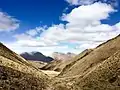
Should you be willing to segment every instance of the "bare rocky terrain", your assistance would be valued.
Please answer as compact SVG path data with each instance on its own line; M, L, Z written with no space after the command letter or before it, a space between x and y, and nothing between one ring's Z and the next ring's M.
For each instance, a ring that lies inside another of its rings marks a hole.
M59 71L47 70L40 70L38 66L37 66L33 63L27 61L17 54L10 50L2 44L0 42L0 90L120 90L120 35L104 43L93 49L88 49L84 51L78 55L63 63L52 63L51 61L51 66L53 65L56 67L60 66L61 67ZM39 62L34 62L37 63Z

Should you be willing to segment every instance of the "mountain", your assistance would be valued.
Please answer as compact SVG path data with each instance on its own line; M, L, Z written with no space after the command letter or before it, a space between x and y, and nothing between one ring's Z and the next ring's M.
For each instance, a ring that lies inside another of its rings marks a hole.
M62 88L58 90L61 90L96 90L120 90L120 35L102 44L95 48L90 52L82 57L81 58L81 54L80 54L74 58L73 57L73 62L67 65L62 71L55 79L54 77L53 85L55 89L60 88Z
M86 56L94 50L92 49L87 49L85 50L78 55L74 56L76 57L71 58L71 60L69 62L65 63L65 65L60 75L62 75L65 71L66 73L68 69L69 71L69 67L70 68L81 59Z
M68 52L67 54L63 53L55 52L52 54L52 57L55 59L40 69L47 70L52 70L60 72L70 61L71 63L71 58L75 57L75 54L73 53Z
M120 35L116 37L110 40L109 40L106 42L102 44L97 47L91 52L86 56L81 59L77 58L78 60L78 62L74 64L74 65L69 68L68 69L72 70L68 72L68 71L66 72L65 70L64 72L66 76L69 75L69 76L71 75L75 75L83 73L86 71L88 71L90 67L93 67L98 64L102 62L108 58L119 50L120 50L120 44L119 46L120 42ZM72 71L73 69L74 73ZM79 58L79 55L78 56ZM81 68L78 68L79 67Z
M1 43L0 44L0 90L48 90L49 86L48 81L48 76L41 71L39 70L27 61L17 54L9 49Z
M27 60L40 61L45 62L49 62L53 60L53 58L48 56L46 56L39 52L32 52L30 53L26 52L21 54L20 55Z
M52 55L52 57L56 60L68 60L75 56L75 54L73 53L67 52L69 53L64 54L66 53L54 52Z

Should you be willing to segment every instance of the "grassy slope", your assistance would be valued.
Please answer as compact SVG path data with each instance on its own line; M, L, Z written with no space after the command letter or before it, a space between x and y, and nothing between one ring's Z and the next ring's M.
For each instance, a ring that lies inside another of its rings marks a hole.
M78 78L79 80L80 81L76 80L76 82L73 86L75 85L76 86L79 88L81 88L83 90L120 90L120 51L117 52L113 55L111 56L107 59L94 68L82 78L80 77Z
M31 64L27 61L15 53L13 52L2 44L0 42L0 90L48 90L49 86L48 84L49 82L48 76L36 68Z
M63 73L66 73L60 76L68 77L78 75L84 75L90 71L91 71L92 67L93 68L98 64L102 62L108 58L112 55L119 50L120 50L120 36L119 36L115 38L111 40L110 40L96 48L90 53L89 54L78 61L70 68L68 69L70 70L66 70L68 71Z
M52 61L40 69L44 70L48 70L61 71L62 68L60 68L60 64L62 63L62 60L54 60Z
M48 64L45 62L40 61L28 60L29 64L30 63L35 67L39 69L45 66L46 65Z
M75 64L66 70L61 74L57 77L56 77L52 83L54 87L54 89L52 90L120 90L120 36L118 36L100 45L96 48L90 53L76 62Z
M91 49L87 49L85 50L75 57L71 59L67 64L66 62L66 65L63 69L61 73L60 72L59 76L63 75L70 70L70 68L80 60L86 56L91 52L94 50Z
M97 65L96 67L92 68L90 72L87 73L83 76L79 75L75 77L61 77L63 78L56 77L53 82L52 81L54 87L53 90L120 90L120 50L118 51L114 54L102 62Z
M0 65L0 90L47 90L47 87L50 87L46 84L48 83L43 79L45 78L42 78L34 77L32 74L24 73L9 67L5 67Z

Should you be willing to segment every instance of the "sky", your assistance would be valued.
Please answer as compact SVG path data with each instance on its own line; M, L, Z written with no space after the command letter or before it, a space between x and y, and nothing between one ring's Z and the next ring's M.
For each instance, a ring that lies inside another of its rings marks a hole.
M25 52L39 51L45 55L50 56L54 52L60 52L65 53L70 52L78 54L85 49L94 48L98 45L120 34L120 1L118 0L0 0L0 41L4 44L9 48L19 54Z

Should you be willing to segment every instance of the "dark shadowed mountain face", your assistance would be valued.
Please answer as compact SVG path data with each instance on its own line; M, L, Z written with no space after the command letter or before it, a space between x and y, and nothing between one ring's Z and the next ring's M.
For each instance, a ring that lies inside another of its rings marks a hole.
M53 58L48 56L46 56L39 52L32 52L30 53L26 52L21 54L20 55L27 60L41 61L45 62L49 62L53 60Z

